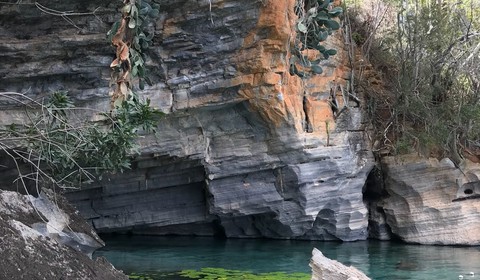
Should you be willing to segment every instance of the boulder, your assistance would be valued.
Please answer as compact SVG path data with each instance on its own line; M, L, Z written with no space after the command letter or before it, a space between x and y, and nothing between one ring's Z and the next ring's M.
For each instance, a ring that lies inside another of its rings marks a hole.
M58 194L54 196L45 189L38 198L28 195L22 195L16 192L0 190L0 255L7 257L0 258L0 279L119 279L129 279L126 275L118 271L104 259L92 260L88 255L92 253L94 249L98 248L104 244L94 232L71 207L66 207L66 201Z
M480 165L472 163L464 163L458 168L448 159L439 160L432 158L423 158L416 155L404 155L395 157L387 157L382 160L385 179L385 190L388 195L380 203L386 218L386 222L390 227L393 234L404 241L412 243L448 245L480 245L480 200L476 194L477 190L478 179L474 174L480 169Z
M312 269L312 280L371 280L365 274L354 267L350 266L346 266L339 262L328 258L323 255L318 249L314 248L312 252L312 258L310 262L310 266Z

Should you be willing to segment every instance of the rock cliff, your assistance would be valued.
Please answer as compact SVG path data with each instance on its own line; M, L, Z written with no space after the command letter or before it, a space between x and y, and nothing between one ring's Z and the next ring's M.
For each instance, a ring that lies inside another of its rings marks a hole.
M262 237L352 241L372 237L382 239L397 237L408 242L432 244L479 244L478 229L479 210L476 201L480 195L477 166L473 164L457 167L447 160L439 161L412 156L386 157L371 174L373 163L364 111L363 93L346 92L351 74L350 63L341 32L329 37L327 44L339 53L322 63L324 73L303 80L289 73L290 49L295 33L295 0L201 0L159 0L162 14L148 27L155 35L146 59L153 84L141 93L152 100L152 105L167 114L157 126L158 135L139 135L140 152L131 171L104 176L102 180L66 195L99 232L128 232L146 234L224 235L228 237ZM105 34L118 15L119 1L65 1L49 0L39 6L37 2L25 1L0 4L0 92L21 92L30 98L39 99L56 90L67 90L79 105L102 111L109 109L109 65L113 57L113 48L106 43ZM11 99L0 98L0 124L21 123L24 116ZM11 175L10 169L0 174L4 178ZM76 11L65 16L58 11Z
M480 165L468 162L457 168L449 159L438 160L431 158L427 159L414 155L395 156L383 158L382 165L384 169L385 186L385 195L376 206L384 220L378 224L387 224L394 235L407 242L412 243L449 245L480 245L480 205L478 201L478 177Z
M37 198L11 191L0 190L0 253L2 257L0 261L2 268L0 272L0 279L122 279L129 279L103 259L92 260L86 255L92 253L94 249L101 247L103 243L93 231L85 222L60 196L54 204L53 199L53 193L44 192Z
M246 0L178 1L160 0L161 16L149 27L155 31L154 45L147 56L153 86L147 87L143 94L152 100L152 105L168 114L158 125L158 135L144 135L140 140L141 152L132 171L111 176L82 190L70 193L68 197L100 232L125 231L153 234L221 234L231 237L255 237L290 238L350 241L367 238L368 215L362 194L366 178L374 163L364 129L361 103L353 102L345 91L350 72L341 32L327 42L339 52L323 64L324 74L304 80L289 74L290 45L295 34L295 0ZM114 52L105 41L105 32L114 20L118 3L114 1L85 1L81 2L52 0L42 5L61 11L95 12L95 15L69 16L69 20L43 12L31 2L22 1L22 5L0 5L0 47L3 65L0 69L0 91L22 92L33 98L38 98L56 90L68 90L77 102L100 110L108 108L108 67ZM20 121L9 100L2 100L2 122Z

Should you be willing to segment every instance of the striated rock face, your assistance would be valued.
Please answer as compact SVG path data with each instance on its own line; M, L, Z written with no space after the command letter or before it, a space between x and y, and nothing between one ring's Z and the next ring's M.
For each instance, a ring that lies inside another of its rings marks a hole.
M479 182L476 175L480 169L480 165L471 163L464 165L459 169L449 160L424 159L414 155L407 155L394 158L390 157L384 158L382 162L385 174L385 189L388 194L379 204L385 214L386 222L390 227L394 235L407 242L427 244L458 245L480 245L480 204L473 187Z
M346 266L337 261L329 259L322 254L318 249L314 248L312 252L312 258L310 262L310 266L312 269L312 280L333 280L331 279L340 280L369 280L370 278L360 271L354 267L350 266Z
M56 196L58 205L52 202L52 194L41 193L38 198L26 195L22 195L16 192L0 190L0 234L1 238L0 249L0 255L5 256L0 259L1 268L0 273L0 279L113 279L128 279L128 277L116 270L104 259L91 260L86 253L91 253L103 243L88 225L66 205L64 197Z
M338 54L323 64L324 74L303 81L289 74L290 45L295 31L294 0L245 0L179 1L161 0L161 15L151 27L155 32L154 44L147 58L154 85L146 88L145 95L152 99L152 105L168 114L158 125L158 135L145 135L140 139L141 153L132 171L105 177L102 181L66 195L99 232L126 231L149 234L170 234L225 235L231 237L268 237L350 241L367 238L368 217L362 194L366 178L374 163L364 129L361 103L350 101L345 86L350 74L341 34L330 39L329 44L338 50ZM46 15L30 5L24 13L18 5L0 6L0 52L5 63L0 66L0 91L26 92L30 97L38 97L57 89L68 89L78 102L101 110L108 109L108 66L114 51L103 41L105 32L113 21L118 3L114 1L94 2L55 1L50 0L47 5L59 10L92 11L99 6L95 16L71 17L79 30L59 18ZM22 121L16 112L3 110L2 122ZM22 26L29 30L21 34Z

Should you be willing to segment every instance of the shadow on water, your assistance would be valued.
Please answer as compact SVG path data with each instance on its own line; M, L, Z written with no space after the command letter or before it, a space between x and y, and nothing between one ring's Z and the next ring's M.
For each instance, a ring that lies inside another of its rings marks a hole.
M393 279L399 280L406 279L419 280L446 279L457 279L460 274L466 274L471 271L480 273L480 247L425 246L419 245L408 245L392 242L365 241L344 243L311 241L244 239L217 239L205 237L164 237L142 236L104 236L107 246L96 252L94 256L104 256L118 268L128 273L136 273L153 272L162 274L187 270L199 270L203 268L219 268L231 270L249 271L253 273L283 272L288 273L309 273L310 269L308 265L313 247L319 248L328 258L338 260L344 264L354 266L361 270L374 280ZM178 279L173 276L156 278L157 279Z

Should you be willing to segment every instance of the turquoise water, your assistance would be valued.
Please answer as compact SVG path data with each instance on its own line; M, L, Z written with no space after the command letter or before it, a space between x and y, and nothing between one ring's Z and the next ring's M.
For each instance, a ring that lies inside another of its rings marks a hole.
M238 239L221 240L212 238L192 237L181 237L114 236L105 238L107 246L96 252L94 256L104 256L118 268L128 273L174 272L189 269L198 269L210 267L240 270L245 270L256 273L273 272L311 272L308 265L313 246L322 251L325 256L356 267L375 280L402 280L406 279L419 280L438 280L457 279L460 274L467 274L472 271L476 273L474 278L465 275L465 279L480 279L480 247L463 247L408 245L391 242L366 241L347 243L308 241L290 241L268 240Z

